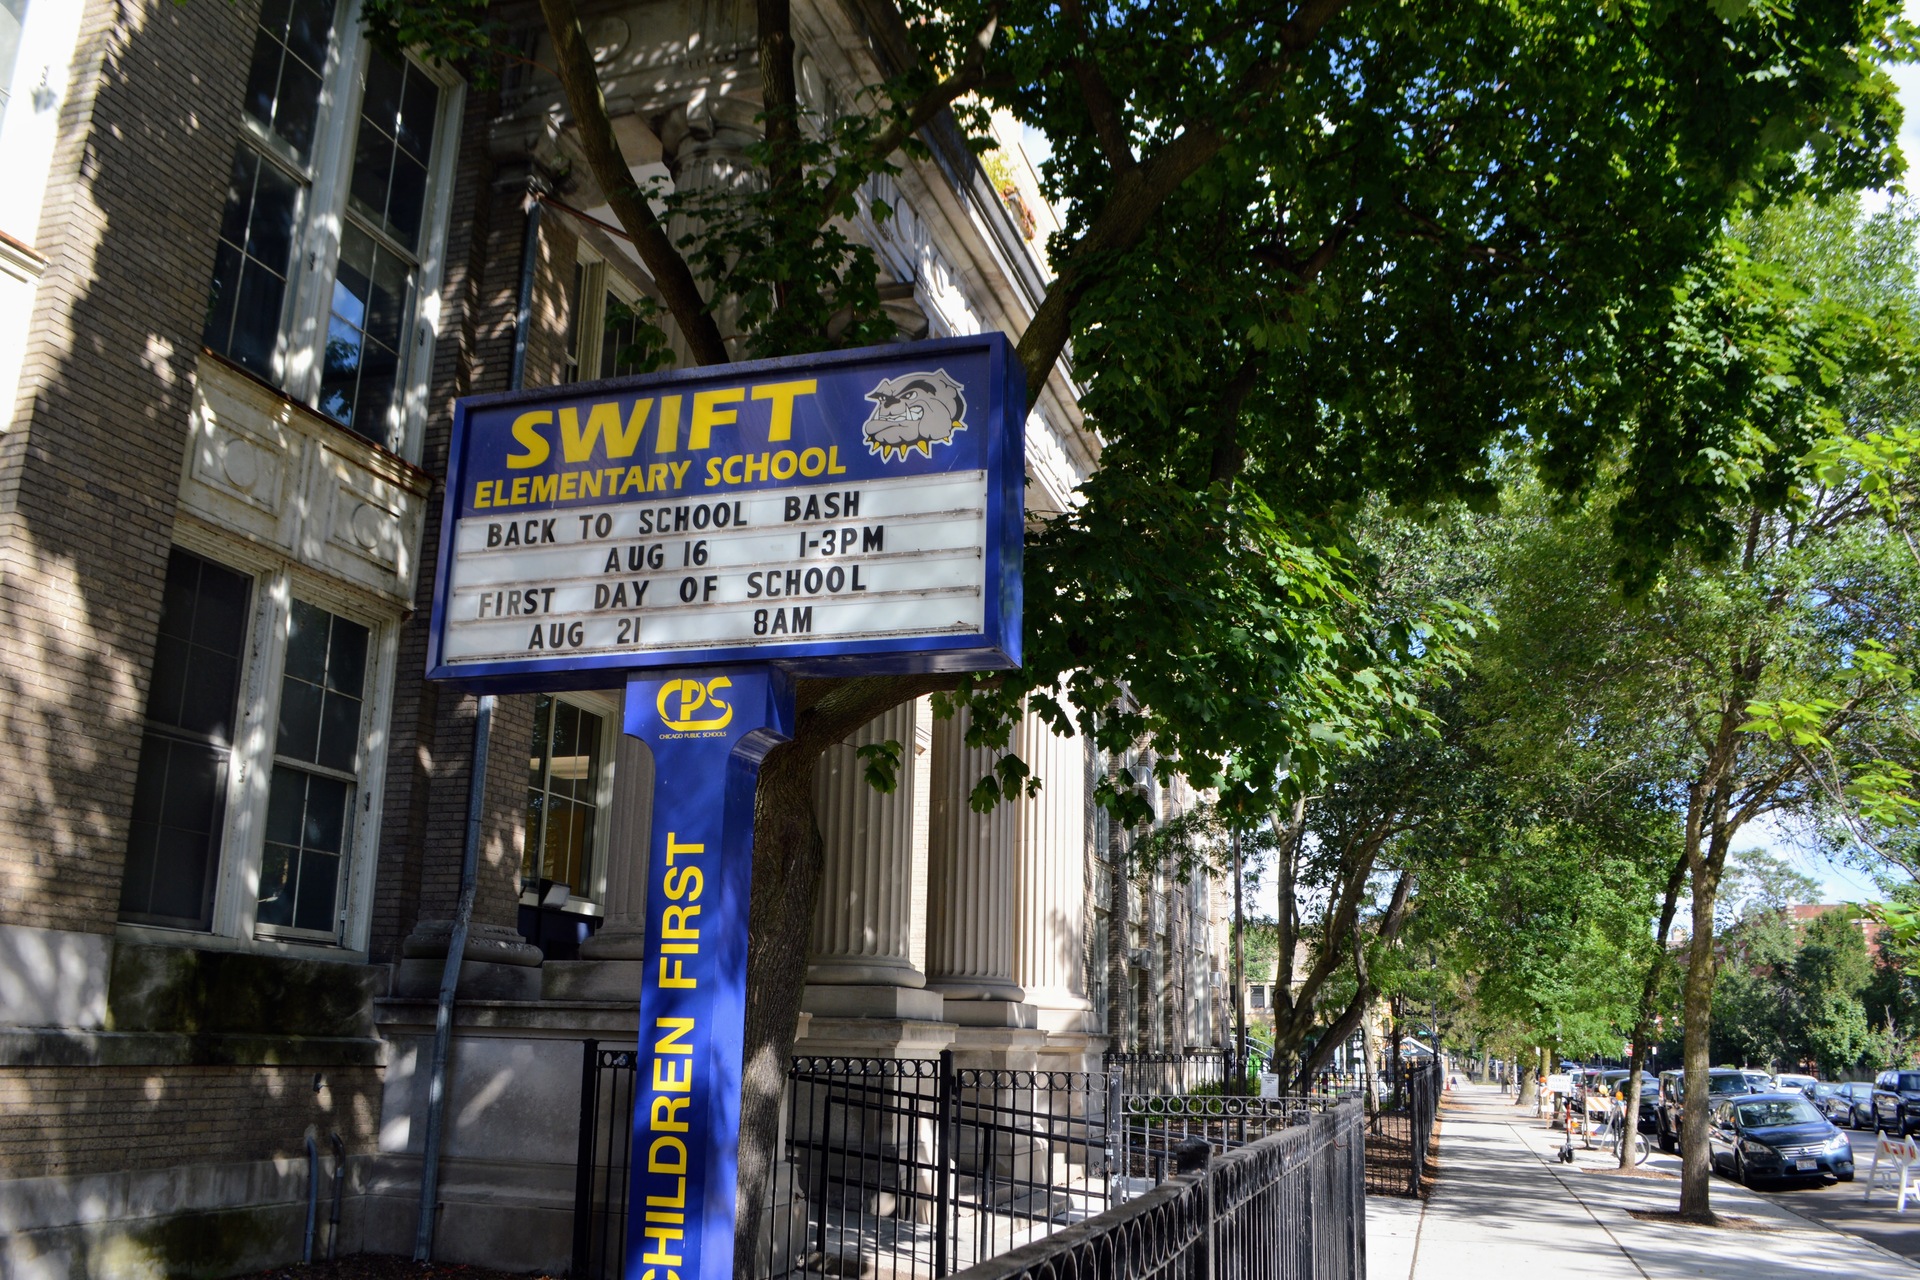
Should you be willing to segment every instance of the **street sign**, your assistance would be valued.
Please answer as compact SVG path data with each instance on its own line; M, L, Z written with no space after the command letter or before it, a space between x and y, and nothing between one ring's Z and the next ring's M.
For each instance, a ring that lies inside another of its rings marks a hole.
M456 408L429 642L429 675L500 691L615 684L636 669L774 661L802 675L1017 667L1023 492L1023 388L1006 338L992 334L465 399Z

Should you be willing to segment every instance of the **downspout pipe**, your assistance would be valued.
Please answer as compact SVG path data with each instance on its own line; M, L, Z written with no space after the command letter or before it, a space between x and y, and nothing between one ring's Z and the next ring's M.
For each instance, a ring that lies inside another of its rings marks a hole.
M302 1263L312 1263L315 1237L319 1180L319 1162L318 1147L310 1131L304 1139L308 1166L308 1194L304 1230Z
M477 884L477 856L485 795L487 763L495 695L480 696L475 722L469 800L459 896L439 992L427 1089L427 1113L423 1153L422 1186L413 1260L431 1260L438 1195L439 1163L443 1144L446 1080L455 996L469 931Z
M422 1185L413 1260L431 1261L438 1196L439 1166L443 1143L446 1081L455 997L476 895L478 850L484 809L486 770L496 696L487 693L479 698L474 729L469 801L461 868L460 890L437 1002L434 1039L428 1077L426 1126L423 1147ZM544 208L531 185L528 193L509 388L517 391L523 386L539 238Z
M346 1169L346 1146L337 1132L330 1132L329 1137L335 1156L335 1164L332 1183L332 1202L330 1216L330 1227L327 1249L327 1259L332 1262L336 1258L342 1211L342 1202Z

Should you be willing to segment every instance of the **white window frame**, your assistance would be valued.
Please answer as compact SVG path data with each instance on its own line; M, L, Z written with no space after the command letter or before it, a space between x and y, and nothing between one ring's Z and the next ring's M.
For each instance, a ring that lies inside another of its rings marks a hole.
M559 904L559 909L584 915L604 916L607 893L607 866L615 791L616 751L622 720L619 700L607 695L583 691L549 693L556 702L568 703L602 718L601 758L604 762L595 802L597 815L592 846L588 852L588 894L575 893L570 885L567 902ZM524 890L518 899L522 906L538 907L541 901L536 890ZM535 833L526 829L523 833L523 867L526 852L535 839Z
M250 624L242 660L236 728L231 752L211 927L206 931L121 921L118 936L177 945L184 940L201 947L339 959L364 959L368 950L387 753L387 734L398 647L399 618L370 609L365 598L327 579L183 521L176 527L174 545L251 579ZM279 704L292 605L295 597L369 628L366 682L360 729L359 768L346 860L343 918L337 940L323 940L303 931L259 926L256 919L268 797L275 757Z
M607 298L609 293L631 308L637 308L645 293L610 263L582 236L576 239L576 265L580 270L579 292L573 303L578 309L578 317L568 317L575 325L576 382L599 381L604 347Z
M299 176L303 186L274 361L279 389L336 428L364 438L317 409L332 288L338 271L341 239L371 46L361 24L361 0L339 0L324 70L312 161L303 174L272 130L241 110L238 114L245 139L236 139L235 146L252 146L270 163ZM395 400L400 408L389 440L379 446L417 465L421 455L433 357L440 324L440 302L459 129L464 104L465 82L450 68L412 57L407 60L442 89L427 188L414 302L401 338L405 371Z

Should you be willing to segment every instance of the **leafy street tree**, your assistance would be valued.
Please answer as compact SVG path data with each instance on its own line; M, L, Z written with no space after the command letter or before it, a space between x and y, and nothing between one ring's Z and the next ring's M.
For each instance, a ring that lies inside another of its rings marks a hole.
M1601 740L1645 777L1663 779L1666 802L1682 816L1692 918L1684 1010L1688 1092L1702 1097L1708 1065L1717 894L1733 838L1767 813L1842 811L1886 817L1910 811L1908 710L1914 693L1911 617L1917 584L1914 561L1877 515L1856 474L1809 460L1824 440L1871 431L1890 368L1898 373L1909 328L1912 269L1905 258L1888 262L1867 300L1820 288L1825 266L1796 256L1807 248L1858 240L1854 208L1843 202L1826 209L1795 208L1741 225L1747 241L1730 243L1691 279L1644 399L1628 406L1646 439L1665 438L1681 456L1674 465L1706 475L1691 545L1678 545L1660 567L1619 559L1619 530L1637 527L1639 497L1605 487L1565 520L1543 520L1515 558L1501 639L1507 662L1541 682L1558 672L1564 699L1542 710L1557 741ZM1681 1211L1696 1218L1710 1215L1704 1111L1694 1108L1686 1116ZM1639 592L1630 599L1609 583L1616 570Z
M1076 728L1109 749L1148 739L1164 769L1222 789L1230 810L1252 816L1314 788L1331 765L1403 730L1416 699L1397 676L1398 658L1427 644L1420 626L1382 631L1363 615L1341 519L1370 490L1408 501L1491 493L1488 458L1524 433L1544 449L1555 486L1577 488L1639 424L1564 388L1638 386L1680 283L1733 209L1754 196L1883 185L1898 117L1881 63L1903 40L1894 0L1789 6L1523 1L1513 4L1171 3L1109 8L987 0L871 6L876 93L832 119L802 109L790 0L756 0L759 179L725 196L641 188L610 124L605 89L574 0L539 0L583 181L611 208L654 278L666 324L698 363L887 340L874 257L844 230L858 212L887 216L866 192L927 130L998 105L1054 142L1044 178L1067 223L1048 249L1056 273L1017 346L1034 395L1068 353L1105 452L1080 507L1029 536L1026 668L970 687L976 743L1001 741L1023 694L1062 732ZM889 707L951 680L869 677L803 684L796 739L766 759L760 778L751 918L740 1222L755 1222L797 1010L819 851L808 786L819 753ZM484 68L503 53L483 0L368 0L372 30ZM1649 513L1629 530L1643 541L1715 484L1667 467L1660 442L1618 483ZM1011 758L975 794L984 805L1024 778ZM697 242L674 243L665 227L676 211L703 227ZM1109 786L1100 798L1125 816L1129 797Z

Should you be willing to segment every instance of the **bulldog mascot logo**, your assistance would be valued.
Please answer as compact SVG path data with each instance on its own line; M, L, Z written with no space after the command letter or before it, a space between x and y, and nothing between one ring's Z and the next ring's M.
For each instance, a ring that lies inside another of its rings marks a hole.
M961 385L943 370L912 372L879 382L865 397L876 404L862 428L869 450L888 460L896 453L903 461L908 451L917 448L930 459L932 444L951 443L954 432L965 428L966 403Z

